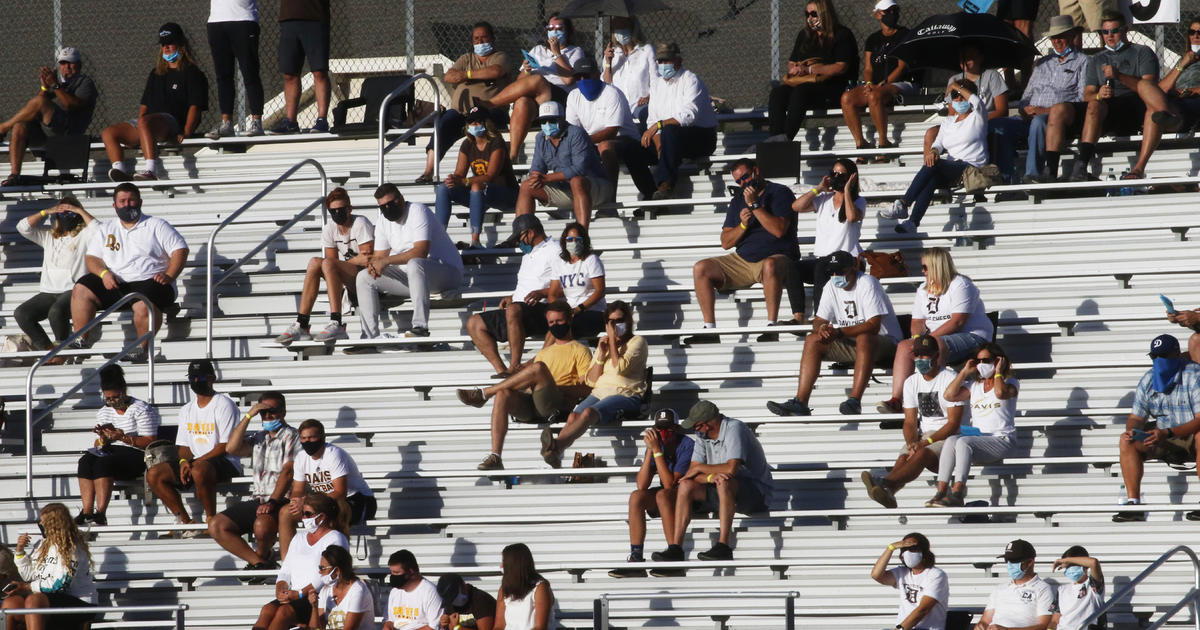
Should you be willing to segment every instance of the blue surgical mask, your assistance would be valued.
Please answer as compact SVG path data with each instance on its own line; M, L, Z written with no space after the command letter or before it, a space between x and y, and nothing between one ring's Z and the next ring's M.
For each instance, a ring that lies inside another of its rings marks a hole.
M169 63L177 60L180 55L179 51L176 51L168 55L168 54L164 53L162 54L162 58Z
M1058 57L1064 57L1070 54L1074 51L1073 47L1068 47L1060 53L1054 50L1054 54Z
M263 428L269 432L274 432L281 428L284 422L280 419L275 419L273 420L264 420L262 423Z
M1023 570L1021 562L1006 562L1006 569L1009 576L1012 580L1017 580L1025 576L1025 571Z
M831 277L831 282L834 287L838 289L845 289L849 283L846 277L841 275Z
M1064 573L1067 578L1073 582L1077 582L1086 575L1083 567L1076 565L1072 565L1065 569Z
M614 41L621 46L625 46L630 44L632 40L632 32L627 29L615 29L612 35Z
M661 77L668 80L674 77L678 73L674 65L675 64L670 64L658 63L658 72Z
M519 242L518 247L523 254L528 254L532 251L534 246L531 244L523 242Z
M1112 52L1116 52L1123 48L1126 42L1123 41L1119 41L1115 47L1111 47L1106 44L1104 48Z
M1183 358L1154 357L1152 360L1153 365L1152 370L1152 386L1155 391L1165 393L1169 391L1179 370L1183 368L1187 363L1187 359Z
M578 89L587 101L595 101L600 95L604 88L605 83L598 79L592 79L582 79L577 82Z
M548 39L557 39L560 43L565 42L566 36L565 30L551 30L547 29Z
M928 374L933 368L933 363L932 359L926 358L916 358L914 361L914 367L917 372L921 374Z
M484 125L472 124L467 127L468 133L475 137L479 137L483 136L486 132L486 128Z
M544 135L548 137L555 137L559 135L560 127L557 122L546 122L541 124L541 130Z
M959 114L964 114L968 112L971 106L969 102L965 100L958 101L952 101L951 104L954 110Z
M474 44L473 47L474 53L479 56L486 56L493 52L494 48L493 44L489 42Z

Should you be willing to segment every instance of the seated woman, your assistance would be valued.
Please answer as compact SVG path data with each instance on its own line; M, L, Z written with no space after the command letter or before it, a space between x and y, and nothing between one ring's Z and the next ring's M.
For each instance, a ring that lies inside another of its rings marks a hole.
M306 625L300 626L306 630L375 630L374 596L366 582L358 577L353 568L353 560L346 547L331 544L321 552L318 567L319 578L324 584L319 592L315 589L308 591L307 598L312 610Z
M479 104L490 108L513 105L510 121L510 138L509 149L510 161L516 163L523 147L529 126L537 114L538 106L553 99L565 107L568 90L572 88L575 80L573 66L585 57L585 52L581 48L571 43L574 31L571 21L554 12L546 22L547 42L534 47L529 53L533 63L527 58L522 64L519 77L493 98Z
M643 337L633 335L633 313L631 307L623 301L618 300L609 304L605 311L605 335L598 340L592 363L584 381L593 388L591 393L578 404L567 418L566 424L556 438L548 426L541 434L541 453L545 461L555 468L560 467L564 451L590 427L598 423L612 422L624 414L635 414L639 409L647 388L646 375L647 345Z
M846 158L840 158L817 186L798 196L791 206L796 213L814 212L816 224L812 256L797 262L798 273L789 275L786 283L796 325L805 323L805 308L804 281L812 284L814 311L819 307L824 288L830 278L827 268L830 255L838 251L844 251L856 257L863 251L860 242L862 223L866 208L866 199L859 196L859 181L856 163ZM778 338L775 333L765 333L773 336L766 338L760 337L758 341L772 341Z
M578 339L592 339L605 329L604 315L606 304L605 270L602 262L592 248L587 228L573 221L564 228L560 240L562 251L554 261L552 276L547 299L551 303L564 298L572 308L572 324L573 336Z
M858 149L868 148L862 130L860 109L867 108L876 130L876 148L890 148L897 146L888 141L887 126L889 108L916 94L919 89L906 62L891 54L892 49L908 32L907 28L899 25L899 9L894 0L882 0L876 3L873 15L880 23L880 29L866 38L863 56L863 79L865 84L846 91L841 95L841 108L848 128ZM884 153L873 159L877 163L887 162L890 158ZM869 161L866 157L858 157L857 164L864 164Z
M857 46L852 31L839 23L836 12L830 0L810 0L806 6L806 25L798 34L788 62L788 69L780 84L772 89L769 98L769 140L792 140L803 126L807 112L814 109L838 106L841 96L848 84L858 76Z
M644 36L636 17L612 16L610 26L612 32L611 39L604 51L602 80L617 87L625 97L630 107L632 116L639 126L640 131L644 131L649 99L650 81L658 75L654 47L644 41Z
M955 186L968 166L982 167L988 163L987 129L987 110L977 93L976 84L969 79L959 79L948 86L946 91L951 100L951 111L941 119L940 127L931 127L925 134L924 164L914 177L902 199L896 200L890 208L879 211L879 217L887 219L904 219L894 227L898 233L914 232L922 219L937 188ZM913 209L909 218L910 205Z
M49 503L41 510L37 525L43 537L28 554L26 548L32 539L28 533L21 533L17 538L15 550L15 562L19 575L12 578L13 589L3 601L2 608L11 613L20 609L47 608L69 608L97 606L97 594L91 574L92 560L86 536L80 532L70 516L67 507L61 503ZM46 616L44 614L8 614L8 629L23 627L33 630L48 628L63 630L88 627L95 617L91 613Z
M947 83L948 89L953 82L964 78L973 81L977 87L977 93L987 112L989 152L990 158L1000 169L1003 176L1008 177L1012 170L1015 157L1015 143L1021 132L1007 122L1009 105L1007 95L1008 85L1000 72L991 68L984 69L984 57L981 49L969 44L962 47L960 53L960 64L961 72L952 76Z
M1183 119L1179 132L1185 132L1200 128L1200 62L1200 23L1200 18L1190 20L1186 30L1189 47L1181 53L1178 63L1172 67L1170 71L1163 75L1157 86L1167 94L1171 104L1177 108ZM1144 90L1139 84L1139 95Z
M983 464L999 461L1013 454L1017 447L1014 417L1020 381L1011 376L1011 366L1004 351L999 345L990 342L978 348L974 357L966 363L955 379L946 389L943 396L948 402L970 402L970 427L964 427L961 433L947 438L939 458L937 491L934 497L926 503L926 507L957 507L963 505L966 492L966 483L972 463ZM977 378L967 385L967 379L973 376Z
M114 479L126 481L140 478L145 472L144 449L156 439L161 420L158 410L148 403L129 396L121 365L113 364L100 370L101 389L105 405L96 414L97 424L93 431L99 436L94 447L89 449L79 458L77 476L83 510L75 519L75 524L82 525L89 521L99 525L107 525L106 510L110 501Z
M921 269L926 279L918 288L912 304L911 338L901 341L897 346L893 369L892 398L877 404L879 413L903 413L902 398L904 382L913 372L913 340L917 336L927 334L937 339L942 365L960 363L978 348L992 339L994 328L977 288L969 278L958 273L948 248L928 248L922 251Z
M470 248L482 248L480 239L485 209L490 207L505 210L514 209L517 197L518 187L508 152L508 147L486 110L474 108L467 114L465 129L467 136L461 144L456 167L437 188L435 205L437 217L445 227L449 223L452 202L469 206Z
M194 60L181 27L174 23L168 23L159 28L160 57L148 77L143 91L137 118L105 128L101 135L111 166L108 175L112 182L156 180L161 165L157 157L157 142L180 143L195 132L201 120L201 112L207 109L208 89L207 79ZM131 177L124 162L124 147L136 147L140 145L146 165L144 170Z
M349 527L350 513L346 510L340 509L338 501L322 493L308 493L304 499L301 512L306 532L293 538L276 578L275 599L263 605L253 630L282 630L294 627L302 621L310 620L313 606L307 594L315 590L319 592L325 583L319 570L322 552L332 545L348 548L347 532Z
M548 581L537 572L532 554L524 543L513 543L502 549L502 568L501 585L496 598L497 603L493 630L557 630L560 626L553 611L555 599Z

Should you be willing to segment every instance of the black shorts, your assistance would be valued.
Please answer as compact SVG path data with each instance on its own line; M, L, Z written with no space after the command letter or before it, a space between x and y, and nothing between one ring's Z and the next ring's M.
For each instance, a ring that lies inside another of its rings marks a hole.
M351 510L350 524L354 525L361 524L375 517L377 506L376 497L364 495L360 493L346 497L346 501L349 505Z
M744 478L738 480L738 487L735 497L735 511L746 515L765 512L769 510L763 497L753 482ZM717 513L719 509L719 495L715 484L707 484L705 500L694 503L694 510Z
M1107 100L1108 110L1103 122L1101 134L1108 135L1126 136L1140 134L1146 111L1145 103L1135 94L1131 93L1112 98Z
M99 614L87 613L69 614L60 614L49 617L54 622L50 625L57 629L66 629L81 628L87 623L96 621L100 618ZM59 592L45 593L50 608L66 608L95 607L95 605L66 593Z
M311 71L328 71L330 44L330 23L307 20L288 20L279 23L278 67L281 73L288 75L300 75L306 58Z
M572 322L572 330L573 334L576 339L591 339L596 337L605 330L605 316L604 311L590 310L584 310L574 316Z
M161 284L153 279L149 279L132 282L123 282L114 290L107 289L98 275L88 273L78 279L77 283L89 289L99 299L101 308L106 310L126 295L133 292L143 293L159 310L164 310L175 302L176 296L176 290L173 284ZM132 302L125 309L132 309Z
M288 602L295 615L295 625L307 625L312 613L311 605L306 597L302 595L296 599ZM267 605L272 604L279 606L282 605L276 600L272 599ZM294 585L288 585L293 590L300 590Z
M522 323L526 337L544 337L548 331L545 315L547 303L539 303L532 306L520 302L518 306L521 310ZM479 314L488 332L497 342L508 342L507 309L494 309L496 310L485 311Z
M138 449L118 444L111 444L104 450L106 454L102 457L86 451L78 460L77 473L78 478L93 480L103 478L108 478L120 480L131 480L141 477L145 471L144 452Z
M216 470L218 483L224 483L230 481L239 474L237 469L231 461L223 456L203 460L213 465ZM185 489L190 488L195 484L191 483L185 484L180 483L179 476L179 460L177 459L171 464L175 475L176 486Z
M240 533L244 535L254 531L254 524L258 516L257 511L259 507L262 503L257 499L251 499L251 500L239 502L220 513L232 521L235 525Z
M551 100L559 103L565 108L568 96L568 91L564 88L556 84L548 82L549 84L551 96Z
M1038 10L1039 0L998 0L997 16L1002 19L1009 20L1035 20L1037 16Z

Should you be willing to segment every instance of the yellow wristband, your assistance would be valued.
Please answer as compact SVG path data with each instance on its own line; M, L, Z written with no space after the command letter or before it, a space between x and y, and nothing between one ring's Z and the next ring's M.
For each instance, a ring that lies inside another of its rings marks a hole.
M46 217L47 215L46 211L44 209L40 211L42 217Z
M187 459L185 458L180 458L179 461L180 464L187 463L189 463Z
M820 192L818 188L817 187L813 187L810 191L812 195L816 196L820 194Z
M661 452L655 452L653 455L654 458L658 458L663 456L663 453Z
M99 275L100 278L103 278L105 274L107 274L109 270L107 269L103 270L102 271Z
M19 552L15 554L15 558L18 559L22 559L27 555L21 552Z
M889 551L895 551L895 548L893 544L888 544L888 546L887 546Z
M47 87L44 85L41 86L41 91L45 92L48 91Z
M247 420L252 418L251 414L250 413L247 413L243 415L243 420Z
M663 125L661 121L659 121L655 124L657 124L657 129L660 130L663 128Z
M712 474L709 474L706 481L711 484L713 475Z
M740 227L742 230L746 230L748 229L745 223L739 223Z
M472 78L471 74L471 70L467 69L466 74L467 79L471 79Z
M935 441L931 438L933 437L928 437L926 438L929 444L932 445L934 442Z

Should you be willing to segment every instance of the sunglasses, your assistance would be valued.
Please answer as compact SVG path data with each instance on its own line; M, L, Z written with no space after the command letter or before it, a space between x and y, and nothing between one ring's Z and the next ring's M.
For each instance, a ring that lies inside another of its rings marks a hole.
M739 177L735 177L735 182L740 185L741 185L753 178L753 172L747 170L743 175Z
M839 176L844 177L850 174L844 171L840 171L830 170L826 175L832 178L839 177Z
M332 570L333 568L332 566L324 565L320 565L319 564L318 569L320 573L326 573Z
M1189 36L1200 36L1200 30L1194 29L1188 29L1188 31L1187 32Z
M394 200L390 202L385 204L380 204L376 207L381 211L388 209L396 208L401 206L402 202L398 200Z
M564 239L564 241L569 243L576 242L581 242L583 241L583 237L575 236L569 236Z
M103 400L108 403L120 402L120 401L124 400L125 396L123 395L119 395L117 396L103 396Z
M302 512L302 516L305 518L312 518L318 515L314 512L307 510Z
M609 323L616 324L625 322L623 318L610 318L606 320Z
M815 18L819 17L819 16L818 12L814 11L806 11L806 16L811 18Z
M1119 34L1125 30L1121 27L1110 29L1098 29L1097 32L1102 35Z
M993 364L997 362L997 357L985 358L980 358L976 357L976 361L979 363Z
M921 265L921 269L922 273L926 273L928 270L928 269L926 265Z
M332 212L333 211L349 210L351 206L347 205L344 205L335 207L331 206L327 209Z
M955 100L961 100L963 97L962 93L957 90L952 90L950 94L951 98Z

